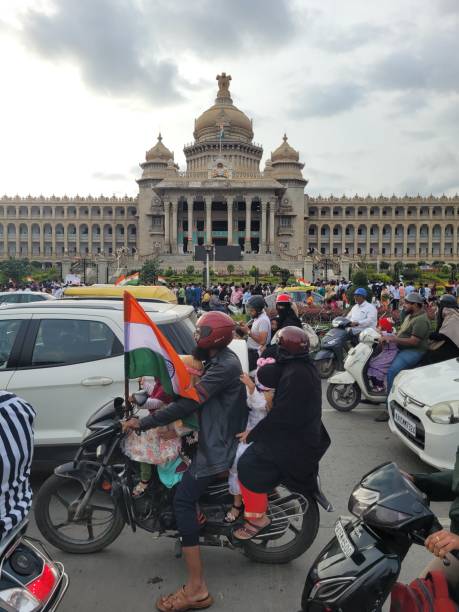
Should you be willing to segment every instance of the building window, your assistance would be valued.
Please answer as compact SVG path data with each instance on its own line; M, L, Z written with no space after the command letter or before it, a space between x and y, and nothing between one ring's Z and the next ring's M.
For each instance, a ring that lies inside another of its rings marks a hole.
M291 228L291 217L280 217L280 226L284 228Z

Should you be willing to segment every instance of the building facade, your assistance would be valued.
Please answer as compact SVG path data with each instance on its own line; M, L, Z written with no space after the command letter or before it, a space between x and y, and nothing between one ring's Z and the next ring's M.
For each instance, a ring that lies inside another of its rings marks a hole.
M261 171L262 147L253 141L253 122L233 104L230 92L230 76L223 73L217 77L218 89L214 104L195 120L193 142L184 146L186 169L182 172L159 134L157 143L149 150L140 166L142 170L136 198L78 197L2 197L0 201L0 258L25 257L49 265L86 259L118 261L122 252L127 267L136 267L151 256L160 255L167 265L181 270L194 261L196 247L212 247L214 258L228 264L228 252L236 253L235 262L242 267L256 265L262 270L274 265L301 268L305 258L328 259L335 263L345 258L352 260L363 258L370 262L411 262L440 260L451 264L459 262L459 197L358 197L309 197L305 192L307 181L303 175L304 165L285 135L280 145L270 156Z

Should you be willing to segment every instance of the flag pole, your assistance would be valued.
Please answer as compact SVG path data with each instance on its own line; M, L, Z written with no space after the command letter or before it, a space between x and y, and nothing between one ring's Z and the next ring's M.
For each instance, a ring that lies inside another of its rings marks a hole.
M123 293L123 311L124 333L124 392L125 410L126 416L130 415L131 411L131 404L129 400L129 379L127 375L126 360L126 344L127 340L126 325L126 321L128 321L128 304L129 294L126 290Z

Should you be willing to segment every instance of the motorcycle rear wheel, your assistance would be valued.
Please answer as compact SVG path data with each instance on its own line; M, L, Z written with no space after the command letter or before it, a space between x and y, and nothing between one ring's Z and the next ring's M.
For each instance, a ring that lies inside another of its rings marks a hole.
M95 491L86 508L85 517L78 522L72 520L72 509L84 493L81 483L75 480L52 475L42 485L34 502L36 523L43 537L62 551L77 554L87 554L101 551L113 542L119 535L124 528L125 522L120 509L116 504L110 494L100 490ZM79 527L81 531L87 530L87 539L78 539L74 536L69 535L70 528L75 533ZM58 519L60 523L54 524L53 516L60 513L66 520ZM101 534L95 535L96 527L102 527Z
M255 538L247 542L244 546L244 551L247 557L256 562L270 564L283 564L288 563L299 557L310 548L317 535L320 523L320 516L318 507L316 501L311 497L306 497L307 504L301 526L293 532L296 536L289 543L272 548L268 547L271 540L258 540Z
M321 379L328 379L334 372L336 368L336 359L332 357L327 359L319 360L315 362L319 375Z
M341 384L329 383L326 394L328 401L332 407L341 412L348 412L355 408L360 403L361 397L361 391L357 384ZM342 396L345 392L346 396Z

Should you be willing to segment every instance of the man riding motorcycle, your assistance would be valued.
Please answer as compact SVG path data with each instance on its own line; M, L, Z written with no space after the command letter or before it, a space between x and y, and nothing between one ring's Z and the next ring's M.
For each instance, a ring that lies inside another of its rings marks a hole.
M131 419L123 424L123 430L136 429L144 430L165 425L187 416L197 411L199 416L199 436L197 453L177 489L174 500L174 509L188 573L187 583L174 594L167 597L161 597L156 604L160 611L179 611L208 608L213 602L204 578L199 545L200 525L196 509L197 502L216 476L229 469L233 463L238 443L236 434L244 430L248 415L245 389L239 378L243 371L238 358L227 346L231 342L235 324L229 316L220 312L208 312L199 318L196 325L197 356L206 362L205 372L196 387L200 399L199 403L190 399L179 397L167 406L140 420Z
M293 491L306 495L316 488L319 462L330 445L330 439L321 419L322 405L320 378L314 365L309 356L309 339L303 329L291 326L281 329L278 335L278 347L277 362L258 368L257 377L261 385L276 389L271 410L248 434L247 442L254 442L239 459L238 470L245 509L245 524L233 533L236 538L242 540L251 539L270 526L270 521L266 514L268 504L267 493L282 483Z

